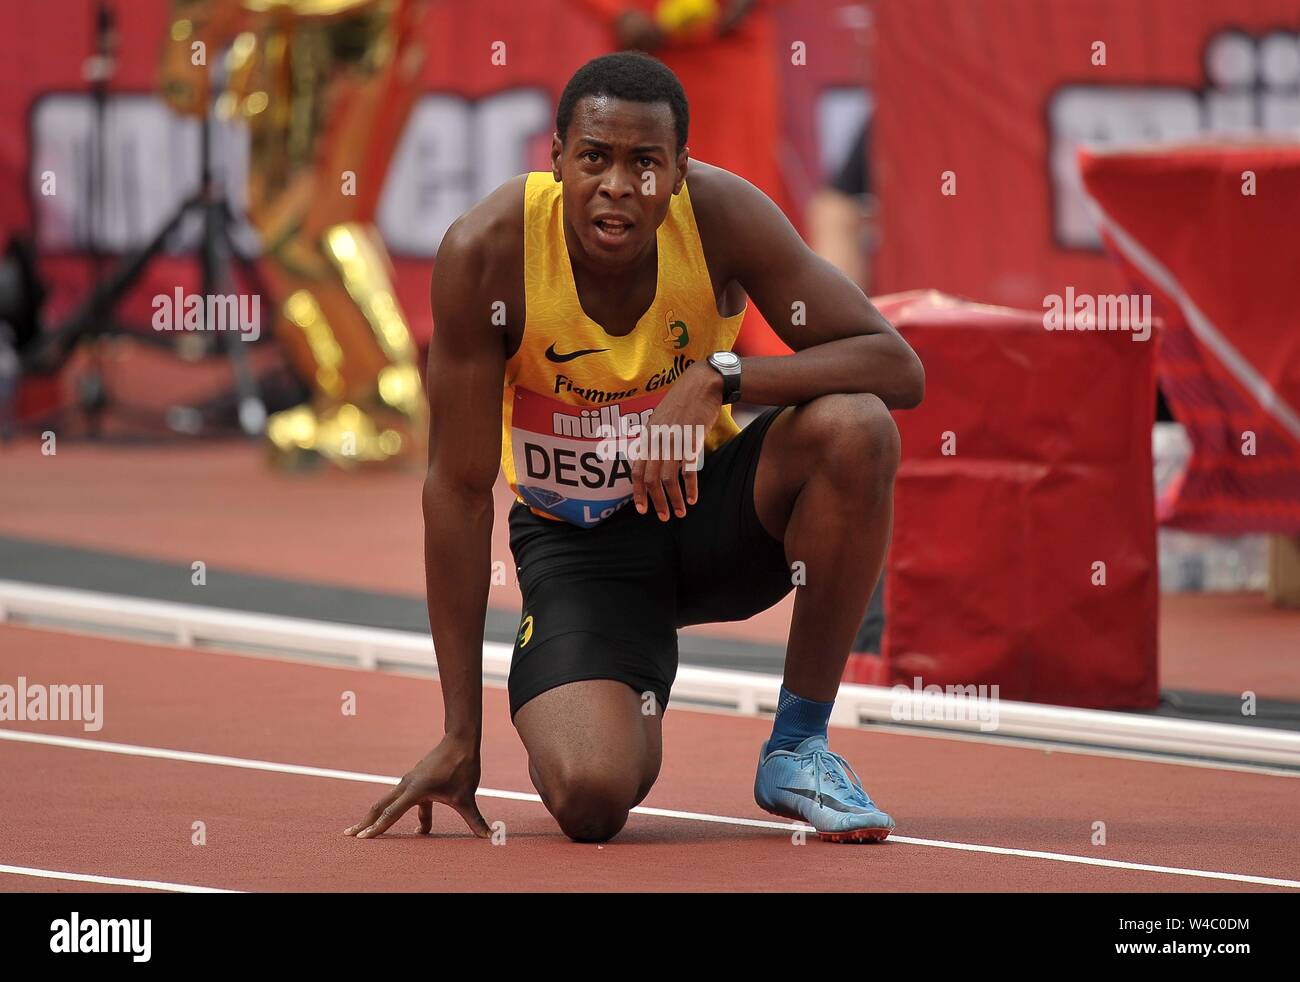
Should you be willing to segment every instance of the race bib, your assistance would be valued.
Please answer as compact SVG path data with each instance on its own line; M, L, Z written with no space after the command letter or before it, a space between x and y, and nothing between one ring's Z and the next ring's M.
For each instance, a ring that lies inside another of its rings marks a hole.
M516 389L511 424L511 447L517 494L530 506L581 527L596 526L632 499L631 462L619 447L638 436L665 393L656 393L596 407L573 406L524 389Z

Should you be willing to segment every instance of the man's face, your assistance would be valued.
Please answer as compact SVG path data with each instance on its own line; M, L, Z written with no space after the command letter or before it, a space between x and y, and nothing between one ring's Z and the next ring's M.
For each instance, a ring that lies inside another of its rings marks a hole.
M673 113L667 102L644 103L591 95L578 101L563 144L556 135L552 149L553 174L563 184L564 215L586 256L594 264L617 268L641 256L667 214L672 195L679 191L686 174L687 151L677 154Z

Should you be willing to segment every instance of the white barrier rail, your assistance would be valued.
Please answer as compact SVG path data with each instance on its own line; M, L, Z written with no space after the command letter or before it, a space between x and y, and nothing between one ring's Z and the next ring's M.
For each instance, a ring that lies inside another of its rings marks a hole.
M1110 711L1078 709L999 700L994 703L956 695L926 696L907 689L843 684L831 719L836 725L918 725L948 731L1286 767L1300 769L1300 733L1255 726L1208 723ZM237 611L0 580L0 622L56 626L164 640L185 647L223 647L338 660L365 668L416 668L437 672L431 639L415 633ZM756 673L681 666L673 690L674 702L712 706L748 715L775 712L780 678ZM509 671L511 646L491 642L483 644L484 679L503 682ZM990 731L989 708L996 709L996 727Z

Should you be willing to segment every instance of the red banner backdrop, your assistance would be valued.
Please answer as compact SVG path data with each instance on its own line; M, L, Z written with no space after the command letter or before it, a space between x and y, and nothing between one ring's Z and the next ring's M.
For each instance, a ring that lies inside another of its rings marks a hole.
M377 220L395 259L397 293L420 340L431 332L427 295L430 263L449 223L503 180L522 171L546 166L556 101L570 74L587 59L610 49L613 42L607 11L623 4L576 0L436 0L426 14L424 89L404 132L383 191ZM29 229L37 234L42 271L53 287L52 316L82 297L92 274L85 257L91 226L87 190L91 165L92 101L81 70L93 47L93 0L44 0L0 5L0 234ZM867 11L865 5L831 0L760 0L751 30L773 49L769 70L780 74L778 99L766 81L765 111L776 116L769 157L777 163L734 161L736 169L763 184L779 171L782 186L772 190L798 220L802 203L837 161L823 158L858 133L867 98L863 86ZM119 53L110 91L103 212L94 235L108 254L120 254L143 245L197 182L199 133L193 122L176 118L153 93L158 57L168 24L166 0L109 0L118 20ZM125 307L127 315L145 320L150 296L197 282L191 261L175 258L153 267ZM247 152L240 129L221 131L217 149L237 211L242 201ZM701 85L751 95L743 68L711 76L692 63L687 83L697 99L726 105ZM55 174L56 193L42 189L42 175ZM192 244L198 229L187 226L182 232ZM803 45L802 57L793 58L795 41ZM854 96L846 114L844 92Z
M1078 175L1075 152L1082 141L1111 144L1268 130L1300 131L1300 4L1285 0L767 0L781 78L779 168L796 225L804 202L858 130L870 104L862 87L870 59L875 109L872 173L883 222L875 287L878 292L923 287L1032 308L1063 288L1111 293L1122 279L1104 258ZM449 221L507 176L542 163L559 88L576 66L610 46L609 22L594 11L622 0L437 0L428 11L424 88L385 188L379 221L398 264L398 291L421 338L429 332L426 291L429 261ZM92 48L93 0L0 4L0 232L36 227L59 303L84 292L86 205L82 194L89 166L90 99L81 69ZM109 0L119 17L120 52L114 81L107 181L112 201L99 232L110 252L139 245L195 183L198 131L170 115L152 95L157 56L166 26L165 0ZM188 264L151 276L138 293L148 297L183 278ZM51 167L62 177L58 196L41 198L36 178ZM242 177L242 152L236 132L224 150L233 176ZM506 43L506 64L491 63L494 41ZM748 79L725 77L716 82L742 92Z
M1116 145L1268 131L1300 132L1300 3L1288 0L878 0L873 85L876 102L873 171L881 204L882 238L875 286L878 292L930 287L988 302L1041 309L1046 294L1062 294L1067 286L1090 293L1118 293L1125 281L1105 255L1079 179L1076 152L1081 142Z
M1161 522L1191 530L1230 534L1257 532L1300 534L1300 236L1300 142L1282 145L1199 146L1083 156L1084 181L1101 210L1104 235L1132 280L1157 298L1164 326L1156 364L1161 385L1175 417L1186 427L1194 449L1185 472L1171 484L1159 505Z

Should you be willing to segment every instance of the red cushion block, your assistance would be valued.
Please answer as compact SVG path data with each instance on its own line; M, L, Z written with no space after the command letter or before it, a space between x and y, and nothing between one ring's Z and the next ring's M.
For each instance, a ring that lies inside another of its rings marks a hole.
M1045 331L1041 312L982 306L927 291L882 298L876 302L918 353L927 369L924 405L895 415L902 436L903 458L896 485L894 528L886 575L886 631L879 661L856 657L853 680L892 685L998 685L1000 698L1089 707L1151 707L1158 701L1157 656L1158 587L1151 436L1154 396L1152 341L1136 342L1128 333ZM946 433L956 454L943 454Z

